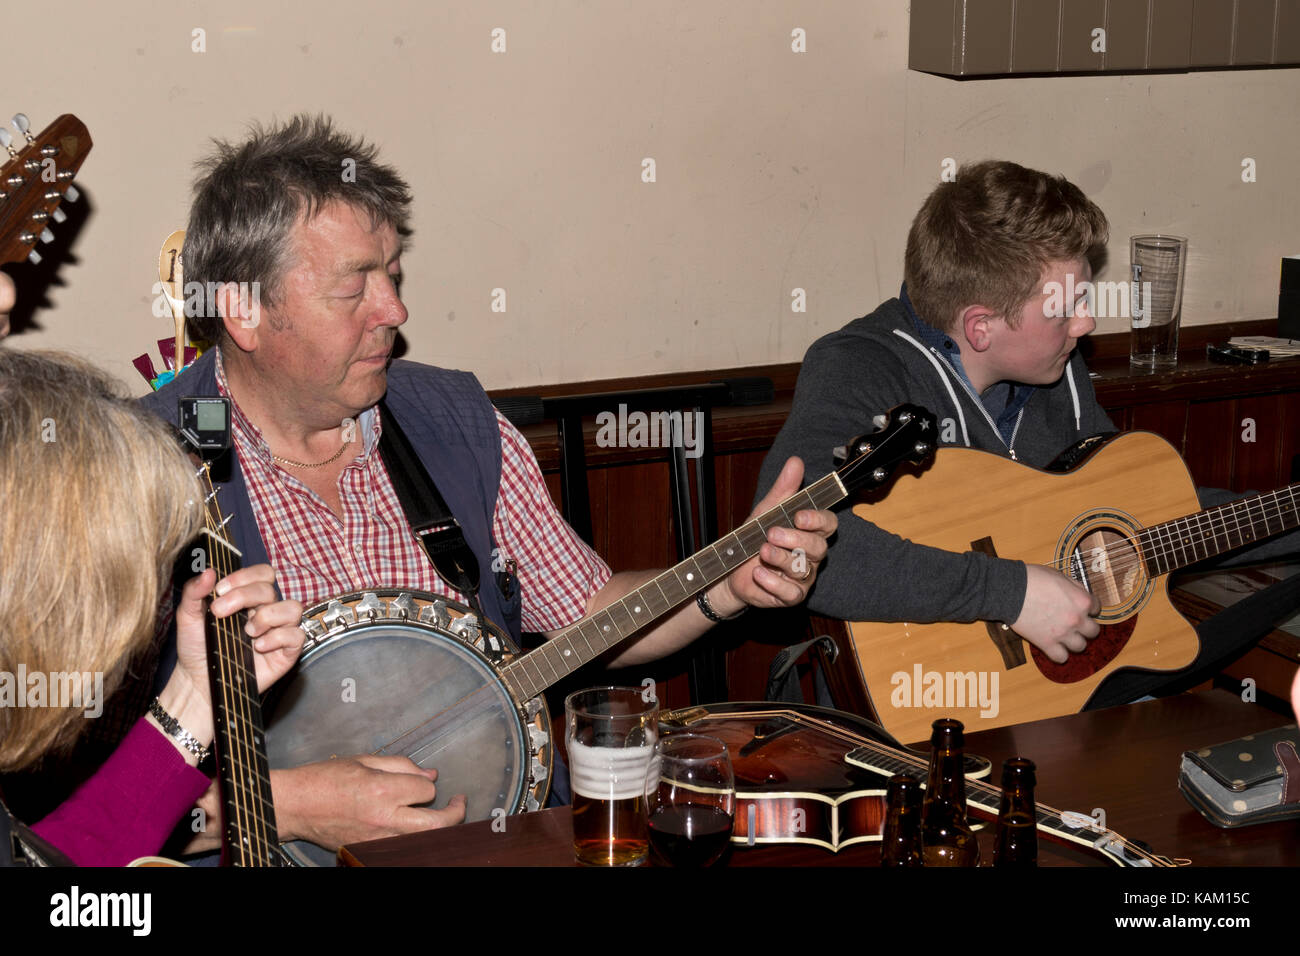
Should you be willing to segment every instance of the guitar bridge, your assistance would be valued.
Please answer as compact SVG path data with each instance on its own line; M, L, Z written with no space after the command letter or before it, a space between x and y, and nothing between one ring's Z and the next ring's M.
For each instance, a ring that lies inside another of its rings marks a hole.
M1008 625L986 620L985 625L992 642L1001 655L1005 668L1009 669L1026 664L1026 659L1023 638ZM992 557L997 557L997 553L991 537L985 537L971 542L971 550L986 554Z
M678 709L661 714L660 720L668 723L686 726L710 716L707 708L698 706Z

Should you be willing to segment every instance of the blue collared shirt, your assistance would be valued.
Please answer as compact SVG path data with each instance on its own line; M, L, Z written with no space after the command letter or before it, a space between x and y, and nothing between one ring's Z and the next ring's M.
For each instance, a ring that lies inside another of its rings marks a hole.
M916 311L909 297L905 282L900 290L899 297L922 343L942 356L973 394L978 394L981 402L992 418L1004 442L1010 446L1019 412L1027 403L1036 389L1032 386L1002 381L994 384L982 394L977 393L962 364L960 347L952 337L924 321Z

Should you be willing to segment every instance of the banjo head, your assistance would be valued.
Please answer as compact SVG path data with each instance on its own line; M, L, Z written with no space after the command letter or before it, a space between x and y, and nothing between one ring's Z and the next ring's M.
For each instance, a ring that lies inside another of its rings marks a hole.
M467 822L537 808L544 801L550 778L551 750L548 715L540 699L520 704L498 675L497 667L513 654L509 639L492 625L485 631L468 608L428 593L393 590L377 590L346 595L309 608L301 625L308 635L297 670L285 678L268 704L266 743L271 768L278 769L357 754L400 755L439 772L434 808L441 809L457 794L467 795ZM286 844L285 850L297 864L334 865L335 853L303 841Z

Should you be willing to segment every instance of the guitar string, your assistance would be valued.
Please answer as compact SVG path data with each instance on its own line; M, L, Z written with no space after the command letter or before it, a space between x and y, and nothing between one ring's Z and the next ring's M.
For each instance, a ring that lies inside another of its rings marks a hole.
M812 725L833 736L910 765L915 769L926 769L929 763L920 757L892 748L827 721L786 710L778 711L741 711L728 713L727 717L767 717L780 716L795 723ZM1166 858L1147 850L1120 834L1108 830L1104 831L1117 838L1115 842L1131 854L1163 867L1178 864L1166 863ZM967 779L967 788L975 787L987 796L1000 798L1000 788L982 781ZM1036 801L1036 808L1045 811L1049 818L1054 816L1061 820L1062 811Z
M217 654L216 664L221 674L221 703L226 709L228 732L231 702L229 698L230 675L228 671L227 653L223 622L214 618L214 641ZM215 538L219 526L211 511L217 507L215 495L205 513L205 517L209 534L208 553L219 581L227 574L225 558ZM234 821L223 821L223 835L233 825L237 832L247 832L245 817L244 797L241 788L235 787L231 780L224 781L226 802L233 809ZM238 865L244 861L245 850L242 846L227 839L223 841L230 847L233 864ZM226 761L231 767L235 754L229 753ZM208 481L211 495L210 475Z
M1219 548L1217 540L1213 542L1215 554L1251 543L1262 536L1256 535L1247 541L1241 533L1243 527L1252 528L1262 521L1265 525L1264 538L1287 530L1287 518L1295 519L1298 512L1295 504L1279 504L1270 512L1272 505L1263 503L1264 495L1257 498L1241 501L1139 530L1134 536L1121 536L1104 546L1075 550L1084 564L1095 563L1099 556L1104 556L1106 567L1117 572L1126 572L1147 563L1141 553L1150 553L1152 557L1177 558L1175 552L1182 551L1184 559L1189 552L1193 555L1191 563L1208 558L1210 554L1196 556L1196 549L1205 547L1204 539L1188 540L1176 537L1177 532L1168 532L1169 525L1196 520L1197 531L1205 531L1202 520L1210 522L1209 535L1216 537L1220 534L1225 538L1234 533L1241 539L1236 545L1229 539L1227 548ZM1043 565L1068 574L1077 580L1072 572L1077 562L1071 558ZM1288 488L1270 494L1276 499L1284 492L1294 498L1296 493ZM1269 519L1276 519L1281 527L1276 532L1268 529ZM1111 555L1121 553L1126 560L1111 561ZM1246 507L1247 513L1243 522L1240 512L1242 506ZM1095 534L1107 529L1100 528L1090 533ZM1228 527L1228 520L1235 522L1232 528Z
M1197 518L1197 531L1205 531L1202 520L1210 522L1209 532L1216 536L1221 533L1225 538L1235 532L1242 540L1234 546L1229 540L1227 550L1247 544L1241 533L1243 527L1252 527L1262 521L1266 524L1265 537L1286 530L1287 517L1295 518L1297 513L1295 504L1280 505L1271 511L1261 500L1240 502L1166 522L1138 531L1136 536L1122 536L1102 548L1089 548L1083 552L1091 557L1103 553L1108 556L1119 549L1127 556L1134 553L1133 545L1143 542L1156 546L1152 549L1160 556L1173 557L1175 551L1194 552L1199 547L1204 547L1204 539L1188 540L1177 537L1178 532L1167 529L1180 521L1189 523ZM1113 567L1127 569L1141 562L1140 558L1137 562L1116 562ZM1073 560L1068 560L1047 565L1058 569L1073 565ZM1277 532L1267 528L1270 519L1276 519L1281 526ZM1247 507L1246 521L1241 519L1240 505ZM1258 515L1253 512L1257 506L1261 509ZM1234 527L1227 527L1230 519ZM1192 560L1203 560L1207 555ZM1097 529L1094 534L1107 529Z
M229 762L230 784L238 827L250 843L246 848L238 841L234 851L245 865L249 865L255 852L262 861L270 860L270 841L264 803L266 799L264 791L251 777L261 777L260 770L255 761L257 751L251 738L255 731L250 693L256 692L255 673L249 674L244 652L245 642L239 632L239 614L216 621L216 636L220 651L218 664L223 676L222 692L227 714L227 737L234 752ZM224 548L225 540L220 533L224 523L206 465L203 472L212 503L206 517L215 542L209 551L217 568L219 581L234 571L233 552ZM254 682L253 691L249 690L247 682L251 678ZM250 779L240 780L241 768ZM231 718L236 719L236 727L229 726ZM235 675L236 666L243 674ZM241 692L236 694L236 681ZM254 773L246 774L251 766Z
M253 819L253 826L246 830L251 845L241 852L247 865L253 861L256 852L263 861L269 857L269 844L264 796L257 782L252 779L258 772L249 773L250 768L257 768L256 751L252 737L254 725L251 693L256 693L256 677L249 673L248 657L252 652L245 637L240 632L240 614L224 618L219 629L226 644L225 664L227 668L226 693L233 701L232 712L237 710L238 724L230 735L236 753L231 763L231 778L234 786L244 791L240 796L249 804L245 814ZM233 551L219 549L227 574L234 570ZM214 497L219 529L222 525L219 505ZM254 682L250 690L249 679Z
M229 798L234 811L235 832L243 837L238 840L227 840L233 865L247 865L253 846L244 846L244 839L257 840L261 835L257 828L249 825L249 818L255 811L248 805L250 794L239 777L238 769L246 758L242 741L236 732L247 726L247 721L235 712L232 642L228 618L214 620L214 626L218 655L217 664L222 676L222 698L226 716L226 739L231 750L227 762ZM217 515L208 515L210 535L214 538L209 549L219 580L231 573L231 560L222 547L220 539L220 508L214 495L211 508ZM237 727L230 726L233 719Z

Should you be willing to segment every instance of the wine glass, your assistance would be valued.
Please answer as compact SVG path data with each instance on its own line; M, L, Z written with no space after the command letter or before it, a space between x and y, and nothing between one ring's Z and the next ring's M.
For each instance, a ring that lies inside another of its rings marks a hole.
M647 826L650 846L657 860L671 866L702 867L711 865L719 859L727 847L733 828L735 805L734 773L726 744L715 737L686 733L678 733L661 737L646 778L646 798Z

